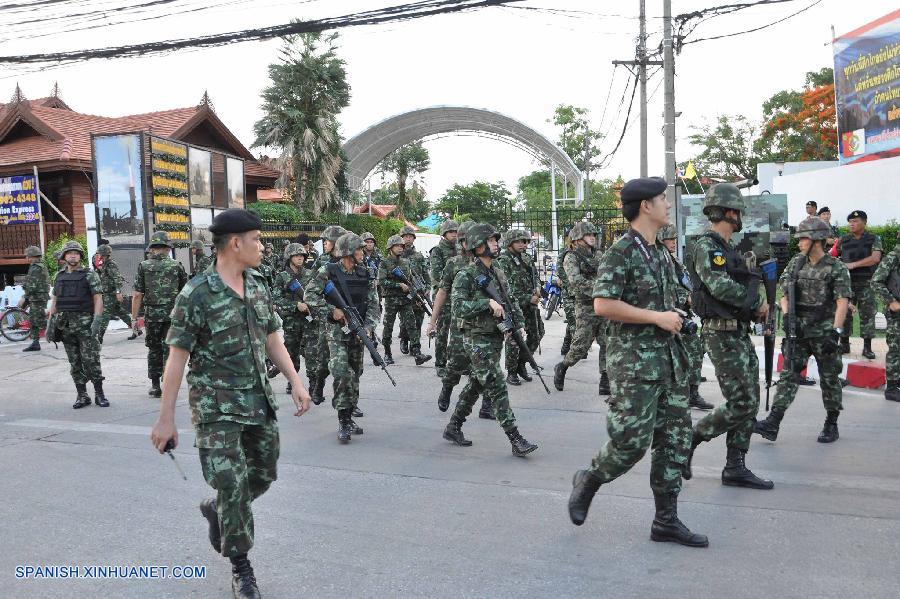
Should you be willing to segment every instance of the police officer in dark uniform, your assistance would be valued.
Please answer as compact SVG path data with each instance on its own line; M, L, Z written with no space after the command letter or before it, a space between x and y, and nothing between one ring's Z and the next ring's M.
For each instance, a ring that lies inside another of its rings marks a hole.
M876 357L870 345L875 334L875 319L876 307L875 296L870 285L870 281L881 258L883 250L882 242L879 236L866 231L867 213L861 210L855 210L847 216L850 232L840 238L838 246L838 256L850 271L851 283L853 297L851 301L859 314L861 336L864 342L862 356L870 360ZM848 312L843 328L843 335L841 343L841 353L850 353L849 339L853 324L853 314Z

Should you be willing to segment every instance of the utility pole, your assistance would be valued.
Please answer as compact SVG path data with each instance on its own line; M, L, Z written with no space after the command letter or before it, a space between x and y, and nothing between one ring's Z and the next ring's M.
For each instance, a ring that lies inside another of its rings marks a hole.
M674 54L671 6L671 0L663 0L663 21L664 105L665 175L667 184L666 195L667 199L674 208L674 219L679 241L682 233L681 218L681 209L676 191L675 124ZM677 243L678 256L682 257L681 243Z
M588 126L586 126L584 136L584 181L583 202L589 211L590 208L590 172L591 168L590 159L590 130Z

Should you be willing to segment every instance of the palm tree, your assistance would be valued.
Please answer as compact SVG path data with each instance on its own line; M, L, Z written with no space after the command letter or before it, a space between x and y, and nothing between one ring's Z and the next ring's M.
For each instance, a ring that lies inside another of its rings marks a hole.
M409 178L423 173L430 168L430 159L428 151L424 147L421 142L415 142L398 148L385 157L378 166L377 170L383 173L390 173L395 175L397 180L397 205L396 212L400 217L416 212L416 204L421 200L421 195L414 197L407 191L407 182Z

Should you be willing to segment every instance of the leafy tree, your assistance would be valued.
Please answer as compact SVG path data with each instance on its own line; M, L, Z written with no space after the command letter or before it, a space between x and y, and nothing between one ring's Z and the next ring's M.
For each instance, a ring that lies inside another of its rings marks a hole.
M408 197L407 188L408 179L422 174L430 168L430 158L427 150L419 141L397 148L381 161L377 168L379 172L392 174L396 176L397 184L397 194L395 203L397 207L396 211L399 217L403 217L409 212L415 212L418 201L423 197Z
M708 177L731 181L755 177L757 160L753 148L753 144L757 128L743 115L719 115L714 124L707 123L702 126L692 128L694 132L689 137L690 142L703 150L692 159L699 176Z
M350 90L346 77L345 61L336 54L337 34L305 33L286 37L278 62L268 66L271 84L262 91L262 118L254 124L255 147L267 147L280 151L277 163L282 175L278 185L289 190L297 208L316 215L341 205L341 200L349 194L344 170L346 159L342 154L337 117L341 110L349 104Z
M552 203L551 197L550 174L549 170L537 170L519 179L517 188L518 192L517 208L529 210L550 210ZM614 208L616 199L613 180L609 179L590 180L588 198L591 206L595 207ZM574 185L570 181L569 197L574 197L576 193ZM557 179L557 195L561 193L562 180Z
M426 194L424 188L414 181L411 186L406 192L407 199L406 200L407 207L401 216L395 212L398 218L405 218L415 222L424 219L431 210L431 204L426 198ZM388 185L372 191L372 200L373 204L392 205L398 206L398 201L399 191L397 182L393 182Z
M603 138L600 133L591 129L589 125L589 110L571 105L561 104L555 108L553 118L547 121L560 128L558 145L573 161L581 171L591 170L593 159L600 155L600 149L597 143ZM588 162L585 161L585 145L588 145Z
M511 194L502 182L495 183L477 181L468 185L454 184L438 201L434 208L439 212L454 217L461 215L477 215L479 221L494 224L500 221L499 217L505 214L511 202Z

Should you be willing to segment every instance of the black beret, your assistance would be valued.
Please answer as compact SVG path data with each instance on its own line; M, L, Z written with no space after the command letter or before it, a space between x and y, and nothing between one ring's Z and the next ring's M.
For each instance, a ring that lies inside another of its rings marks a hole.
M829 208L830 207L824 206L818 210L817 215L821 216L822 214L827 212L827 213L831 214L829 213L831 212Z
M259 216L252 212L243 209L233 208L224 211L215 216L209 229L211 233L218 235L232 233L243 233L249 231L262 229L262 221Z
M299 243L302 245L306 245L309 241L309 237L306 233L302 232L297 235L295 242Z
M817 202L812 200L808 201L807 200L806 206L810 206L817 207Z
M628 203L650 199L655 197L665 192L667 187L665 179L658 177L650 177L648 178L640 178L629 180L623 187L620 195L622 203Z
M867 221L867 215L865 211L859 210L855 210L849 214L847 218L848 222L851 219L858 218Z

